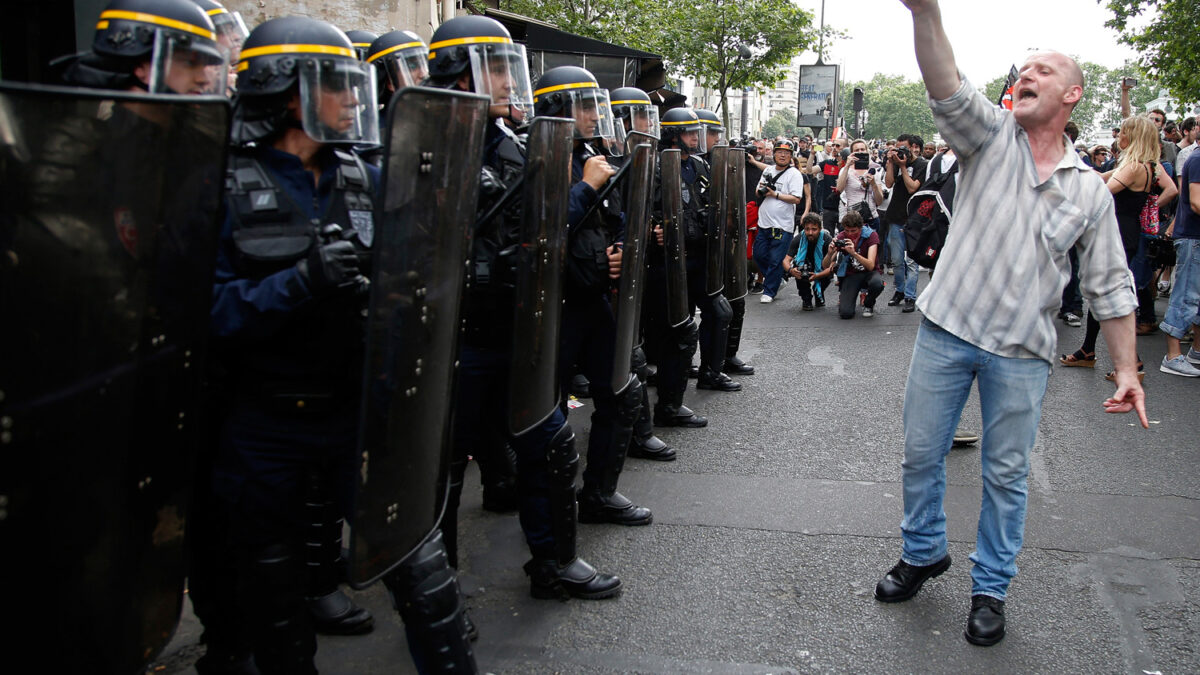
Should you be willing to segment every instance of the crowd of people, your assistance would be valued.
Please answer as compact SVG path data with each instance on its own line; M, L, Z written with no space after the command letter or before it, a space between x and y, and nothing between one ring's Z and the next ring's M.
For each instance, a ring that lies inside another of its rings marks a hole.
M199 673L313 673L317 633L369 633L375 619L341 590L343 520L369 517L361 506L391 438L435 459L382 482L413 501L390 494L386 521L430 522L403 556L377 551L374 569L404 621L414 662L421 672L475 672L471 641L478 636L459 595L457 516L468 461L479 462L486 509L517 512L531 558L523 567L533 598L603 600L621 594L623 582L577 555L578 524L650 525L653 512L617 491L627 457L668 463L677 457L654 427L702 428L709 421L683 403L692 376L698 389L735 393L754 369L738 357L748 293L769 305L791 279L806 311L821 309L835 284L839 318L871 317L890 277L890 305L923 315L906 392L903 551L874 591L879 602L903 602L950 566L942 507L946 453L974 378L984 402L984 499L965 639L986 646L1004 638L1004 603L1023 532L1028 463L1055 345L1054 308L1073 326L1089 301L1085 342L1062 366L1095 366L1095 339L1103 331L1114 364L1108 412L1136 411L1146 425L1133 322L1154 325L1153 294L1170 291L1163 372L1200 377L1200 356L1181 346L1200 314L1200 167L1194 118L1176 123L1177 146L1160 110L1126 119L1110 152L1075 150L1062 136L1085 83L1073 60L1053 52L1030 55L1015 86L1013 112L996 108L958 74L935 0L902 0L913 13L918 58L944 145L907 133L893 140L778 138L730 148L718 115L684 107L661 110L636 87L605 89L585 67L561 66L530 77L525 51L495 19L463 15L440 24L428 45L407 30L375 35L304 17L273 18L250 30L215 0L112 0L101 16L92 50L59 64L65 84L118 92L111 116L94 125L100 156L162 133L165 120L151 106L173 96L232 96L225 181L202 163L161 178L196 209L163 208L157 230L123 174L102 201L112 241L96 258L118 270L175 269L155 256L181 220L213 222L188 233L214 242L211 305L203 304L208 345L195 500L188 524L190 598L206 633ZM455 115L413 123L402 91L418 84L453 98ZM389 161L434 131L461 136L471 153L422 152L412 165ZM577 453L566 395L584 386L593 403L586 448ZM396 196L422 179L438 198L415 205ZM917 297L918 269L937 263L928 288ZM20 221L41 233L43 201ZM381 436L379 459L366 452L360 434ZM1026 175L1058 191L1061 201L1043 199ZM423 387L421 419L411 417L418 386ZM988 251L992 266L971 264L976 251ZM412 213L462 230L429 227ZM471 128L468 102L483 102ZM563 172L541 170L560 158Z

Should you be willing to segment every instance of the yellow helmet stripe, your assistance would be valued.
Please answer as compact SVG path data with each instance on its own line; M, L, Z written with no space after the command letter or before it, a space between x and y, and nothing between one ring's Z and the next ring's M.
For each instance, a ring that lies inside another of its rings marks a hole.
M359 42L354 42L356 43L352 43L352 46L356 48L369 48L371 43Z
M356 56L352 49L330 45L302 44L284 44L282 45L270 45L242 50L240 54L240 63L246 63L249 59L257 56L266 55L292 53L311 53L343 56L356 60Z
M672 126L695 125L699 125L701 121L697 120L686 120L684 121L672 121L674 122L661 121L659 125L666 126Z
M543 94L564 90L589 88L598 89L599 85L595 82L576 82L548 87L534 91L535 98Z
M215 8L207 11L208 16L214 16L225 13L228 13L228 10L225 8Z
M397 45L384 50L367 58L367 62L371 63L378 59L400 50L420 47L424 47L424 43L417 41Z
M468 44L482 44L486 43L501 44L511 44L514 42L509 38L498 36L477 36L473 37L459 38L440 41L429 45L431 50L443 47L447 47Z
M205 28L188 23L151 14L139 12L122 10L105 10L99 18L106 28L108 24L105 20L121 19L153 24L187 32L215 41L216 37L215 33ZM96 29L101 29L100 23Z
M639 100L628 100L610 101L610 105L644 105L648 106L653 105L651 101L644 99Z

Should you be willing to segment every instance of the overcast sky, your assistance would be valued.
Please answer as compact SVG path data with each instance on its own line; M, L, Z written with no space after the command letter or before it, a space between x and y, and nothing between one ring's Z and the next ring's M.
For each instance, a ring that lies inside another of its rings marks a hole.
M1007 73L1012 64L1021 64L1029 50L1052 49L1112 68L1135 55L1130 48L1117 44L1117 34L1103 25L1112 14L1094 0L941 0L940 4L944 23L960 70L974 83L981 86L991 79ZM899 0L825 0L825 23L849 33L849 39L836 42L830 51L828 62L844 64L846 81L868 80L876 73L900 74L912 79L920 79L914 53L911 15ZM797 4L814 13L814 25L820 25L821 0L797 0ZM807 63L815 62L815 54L805 54Z

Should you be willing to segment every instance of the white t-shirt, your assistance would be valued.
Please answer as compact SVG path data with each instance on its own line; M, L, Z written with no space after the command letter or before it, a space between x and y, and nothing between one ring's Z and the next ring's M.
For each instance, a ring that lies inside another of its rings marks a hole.
M796 205L773 197L766 197L758 209L759 222L758 229L771 228L778 228L790 233L794 232L795 225L794 220ZM804 194L804 181L800 171L789 165L775 183L774 190L781 194L789 194L802 199ZM771 166L764 171L760 186L764 184L765 180L777 175L781 172L777 167Z

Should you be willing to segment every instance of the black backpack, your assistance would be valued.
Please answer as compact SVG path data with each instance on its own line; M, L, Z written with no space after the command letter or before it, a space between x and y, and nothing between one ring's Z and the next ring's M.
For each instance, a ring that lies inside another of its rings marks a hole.
M932 269L938 260L947 236L957 181L953 179L959 167L958 160L947 172L942 172L942 154L934 159L930 177L920 189L911 196L907 205L907 218L905 226L906 247L908 256L920 265Z

